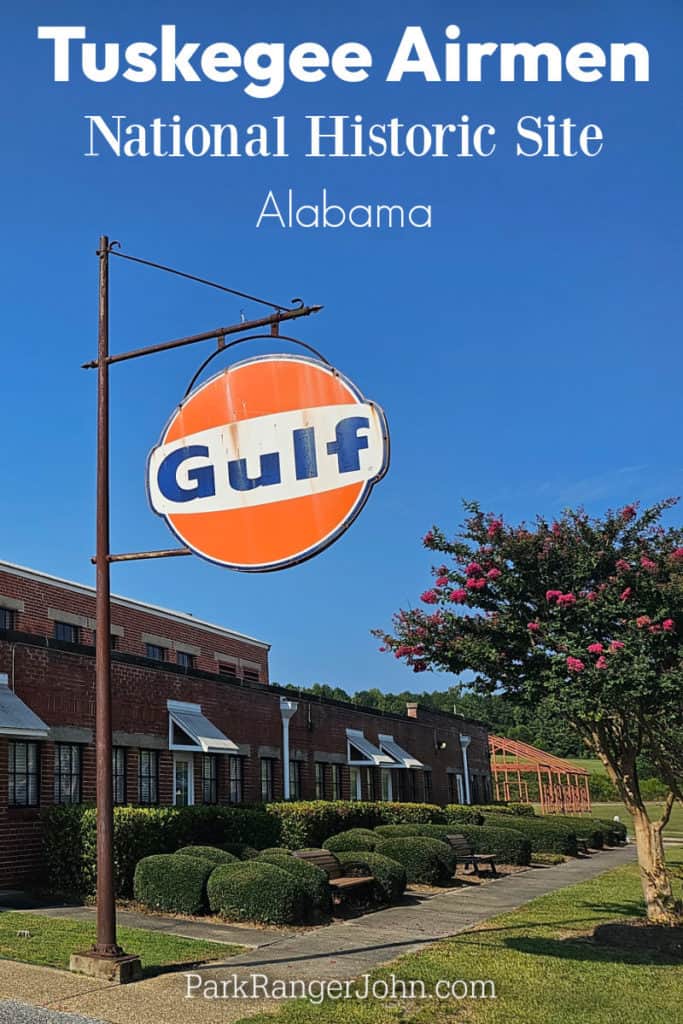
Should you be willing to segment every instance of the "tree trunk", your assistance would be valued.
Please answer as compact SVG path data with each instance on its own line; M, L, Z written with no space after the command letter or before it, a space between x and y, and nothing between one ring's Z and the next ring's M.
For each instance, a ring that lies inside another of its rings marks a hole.
M683 904L674 898L670 877L665 862L662 828L661 822L651 822L644 806L638 807L628 807L633 818L639 868L646 905L647 918L651 923L673 926L683 924Z

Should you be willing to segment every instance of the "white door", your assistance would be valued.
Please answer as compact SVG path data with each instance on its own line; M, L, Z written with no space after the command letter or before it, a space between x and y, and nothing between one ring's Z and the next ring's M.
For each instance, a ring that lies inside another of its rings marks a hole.
M193 755L189 753L174 752L174 805L179 806L187 806L194 804L194 768Z

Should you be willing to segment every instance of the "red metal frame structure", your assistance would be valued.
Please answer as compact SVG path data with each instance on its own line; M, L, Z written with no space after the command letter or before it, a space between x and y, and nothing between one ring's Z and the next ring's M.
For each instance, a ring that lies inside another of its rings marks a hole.
M542 814L565 813L589 813L591 809L589 774L586 770L558 757L525 743L497 736L489 735L489 745L496 800L529 802L529 775L536 775L539 797Z

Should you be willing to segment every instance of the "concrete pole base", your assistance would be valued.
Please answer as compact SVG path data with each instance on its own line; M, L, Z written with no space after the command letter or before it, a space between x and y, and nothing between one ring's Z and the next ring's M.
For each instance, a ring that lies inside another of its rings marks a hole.
M142 976L141 962L139 956L132 954L124 954L117 956L103 956L90 950L71 954L69 968L73 972L80 973L116 984L125 984L136 981L141 980Z

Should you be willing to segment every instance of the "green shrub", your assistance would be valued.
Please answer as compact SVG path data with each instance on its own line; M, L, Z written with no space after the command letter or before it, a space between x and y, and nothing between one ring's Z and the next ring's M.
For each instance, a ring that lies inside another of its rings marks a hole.
M207 904L207 882L216 866L215 862L205 858L175 854L163 854L144 857L137 865L134 876L133 892L136 900L150 908L174 913L199 914L205 912Z
M445 823L446 819L443 808L438 805L422 803L380 802L378 806L381 820L380 824L408 824Z
M499 864L509 864L525 866L530 863L532 851L530 839L516 828L508 827L477 826L465 825L458 828L458 833L463 835L472 848L474 853L493 854Z
M533 865L554 866L565 862L565 858L563 855L556 853L534 853L531 857L531 864Z
M392 903L398 901L404 892L407 882L406 871L402 864L385 856L372 851L351 851L339 853L338 859L345 874L352 876L372 875L375 879L372 884L371 897L375 903Z
M602 849L605 845L606 833L605 825L587 817L567 815L552 815L553 820L568 827L574 831L578 837L585 838L589 847L596 850Z
M273 853L280 854L288 856L293 856L293 851L285 847L269 847L257 853L259 857L263 854L268 854Z
M374 850L380 837L373 831L366 829L357 828L342 832L328 838L324 842L323 847L335 853L343 851L361 851Z
M427 837L398 837L384 839L379 842L375 852L398 862L406 869L407 882L436 885L448 882L452 877L455 870L456 860L455 853L446 843Z
M516 802L510 802L508 803L496 803L485 805L476 805L476 809L484 814L494 813L498 814L515 815L533 817L536 815L532 804Z
M239 858L224 850L210 846L195 846L192 845L183 847L176 851L176 855L202 858L214 862L215 864L235 862Z
M273 845L279 841L278 821L263 810L222 806L165 807L115 807L114 814L113 855L115 889L118 897L133 896L133 881L137 863L146 856L169 853L188 845L208 845L225 848L229 842L260 848ZM41 815L43 830L43 851L52 893L87 897L95 895L96 863L96 809L87 805L49 807Z
M374 831L375 837L380 836L384 838L400 838L424 835L425 831L426 825L413 825L407 824L405 825L379 825Z
M306 895L300 883L282 867L259 860L217 866L209 878L207 888L208 900L211 911L229 920L247 920L256 922L276 924L294 924L304 921Z
M320 848L326 839L341 832L359 828L372 829L379 824L442 822L446 821L443 809L436 805L422 804L352 801L301 801L269 804L266 810L278 824L282 844L293 850L305 848Z
M477 808L455 804L449 804L444 808L445 819L445 823L481 825L484 821L484 815Z
M551 852L558 853L568 856L577 856L578 852L576 838L576 830L553 820L549 817L535 817L515 816L514 821L514 830L521 833L530 840L532 853L539 852ZM486 826L501 828L510 828L511 822L510 815L486 815Z
M605 840L608 845L618 845L626 842L627 836L627 826L621 821L617 822L609 819L593 819L597 822L604 828L605 834Z
M239 860L248 860L257 857L259 852L255 847L246 844L236 843L225 843L222 847L223 850L231 854Z
M504 828L462 824L446 825L422 825L422 834L431 838L446 841L448 835L458 834L463 835L475 853L489 853L494 855L499 863L519 865L528 865L531 857L531 845L528 839L510 823L509 828L507 822Z
M327 875L324 870L311 863L302 860L294 856L288 851L264 852L258 855L258 861L272 864L288 873L300 884L306 895L309 906L313 913L309 916L313 918L329 915L332 908L332 896Z

